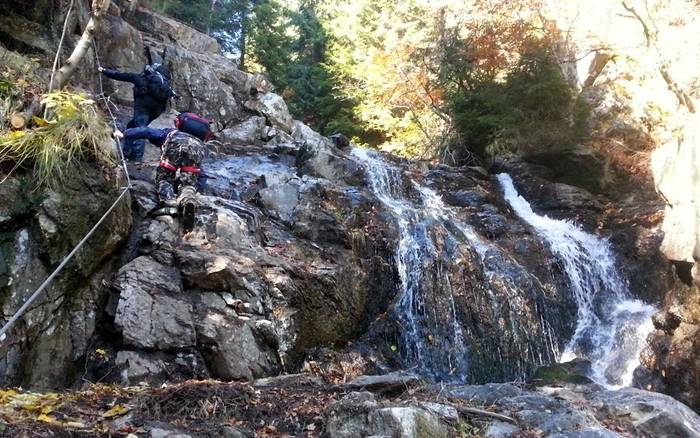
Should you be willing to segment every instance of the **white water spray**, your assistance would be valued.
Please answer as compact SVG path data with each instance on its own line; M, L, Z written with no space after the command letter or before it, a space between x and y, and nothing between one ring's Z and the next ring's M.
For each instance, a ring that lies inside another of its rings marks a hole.
M397 318L402 325L402 346L405 356L423 373L439 379L454 380L464 380L468 372L468 353L462 329L457 319L455 303L450 290L436 290L434 284L442 280L433 278L430 283L426 278L426 264L441 258L429 233L436 220L434 202L437 197L431 190L412 182L412 186L405 187L401 171L385 162L374 153L365 149L355 148L352 153L366 168L371 188L379 200L395 215L401 236L396 251L396 264L400 279L401 293L395 308ZM435 315L436 309L426 308L426 297L430 294L440 293L451 315ZM421 194L422 204L415 205L404 197L405 190L414 190ZM450 324L443 325L436 322L446 316L452 319ZM449 327L449 330L440 330L440 326Z
M616 269L614 256L607 240L588 233L569 221L554 219L536 214L526 200L518 194L509 175L501 173L497 177L504 191L505 198L518 216L533 227L539 235L547 241L553 253L560 261L568 277L570 286L577 305L577 322L575 331L560 360L567 361L578 357L590 360L592 364L592 379L609 387L630 386L634 371L639 364L639 354L644 345L645 339L652 329L651 317L656 311L654 307L632 298L626 283Z

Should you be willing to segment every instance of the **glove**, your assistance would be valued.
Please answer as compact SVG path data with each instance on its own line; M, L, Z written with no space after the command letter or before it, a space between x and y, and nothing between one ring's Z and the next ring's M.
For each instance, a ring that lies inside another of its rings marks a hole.
M105 69L103 67L99 66L98 68L98 72L102 73L102 71L103 73Z
M115 138L119 140L123 139L124 138L124 134L118 129L114 131L113 136Z

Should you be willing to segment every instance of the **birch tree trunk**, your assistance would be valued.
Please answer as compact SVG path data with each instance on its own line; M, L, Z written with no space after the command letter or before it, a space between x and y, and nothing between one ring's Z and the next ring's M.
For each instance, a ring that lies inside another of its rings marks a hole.
M92 15L78 43L70 56L56 74L55 83L57 89L62 88L73 73L79 63L83 58L92 44L93 37L100 24L107 12L112 0L93 0L92 7Z

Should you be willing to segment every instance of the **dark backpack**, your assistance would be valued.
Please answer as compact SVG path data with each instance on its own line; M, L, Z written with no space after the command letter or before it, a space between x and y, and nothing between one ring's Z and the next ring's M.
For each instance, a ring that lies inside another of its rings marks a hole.
M212 137L212 133L209 121L196 114L188 112L184 112L179 114L176 119L175 125L178 130L185 132L198 138L204 141L209 141Z
M157 70L151 70L151 72L145 76L146 82L146 86L148 94L160 102L167 102L170 97L173 96L170 80L168 77Z

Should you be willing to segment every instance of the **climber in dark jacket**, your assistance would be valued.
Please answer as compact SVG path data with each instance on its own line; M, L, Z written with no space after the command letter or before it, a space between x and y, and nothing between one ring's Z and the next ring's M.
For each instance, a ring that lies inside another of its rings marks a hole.
M149 123L157 118L166 110L169 97L177 97L170 87L170 74L163 64L148 64L142 73L126 73L100 67L99 71L109 78L120 81L132 83L134 87L134 111L132 119L127 123L127 128L147 127ZM131 159L135 161L142 161L145 147L145 139L139 138L124 141L122 148L125 158Z
M159 165L156 171L155 182L161 208L157 211L155 215L174 215L181 211L183 219L183 228L187 231L191 231L194 225L194 214L196 206L196 196L198 181L201 175L201 165L206 153L206 147L205 142L211 138L211 132L208 121L190 113L183 113L178 115L176 122L177 128L156 129L145 127L128 128L123 133L116 131L115 136L125 140L148 139L155 145L161 147L162 152Z

